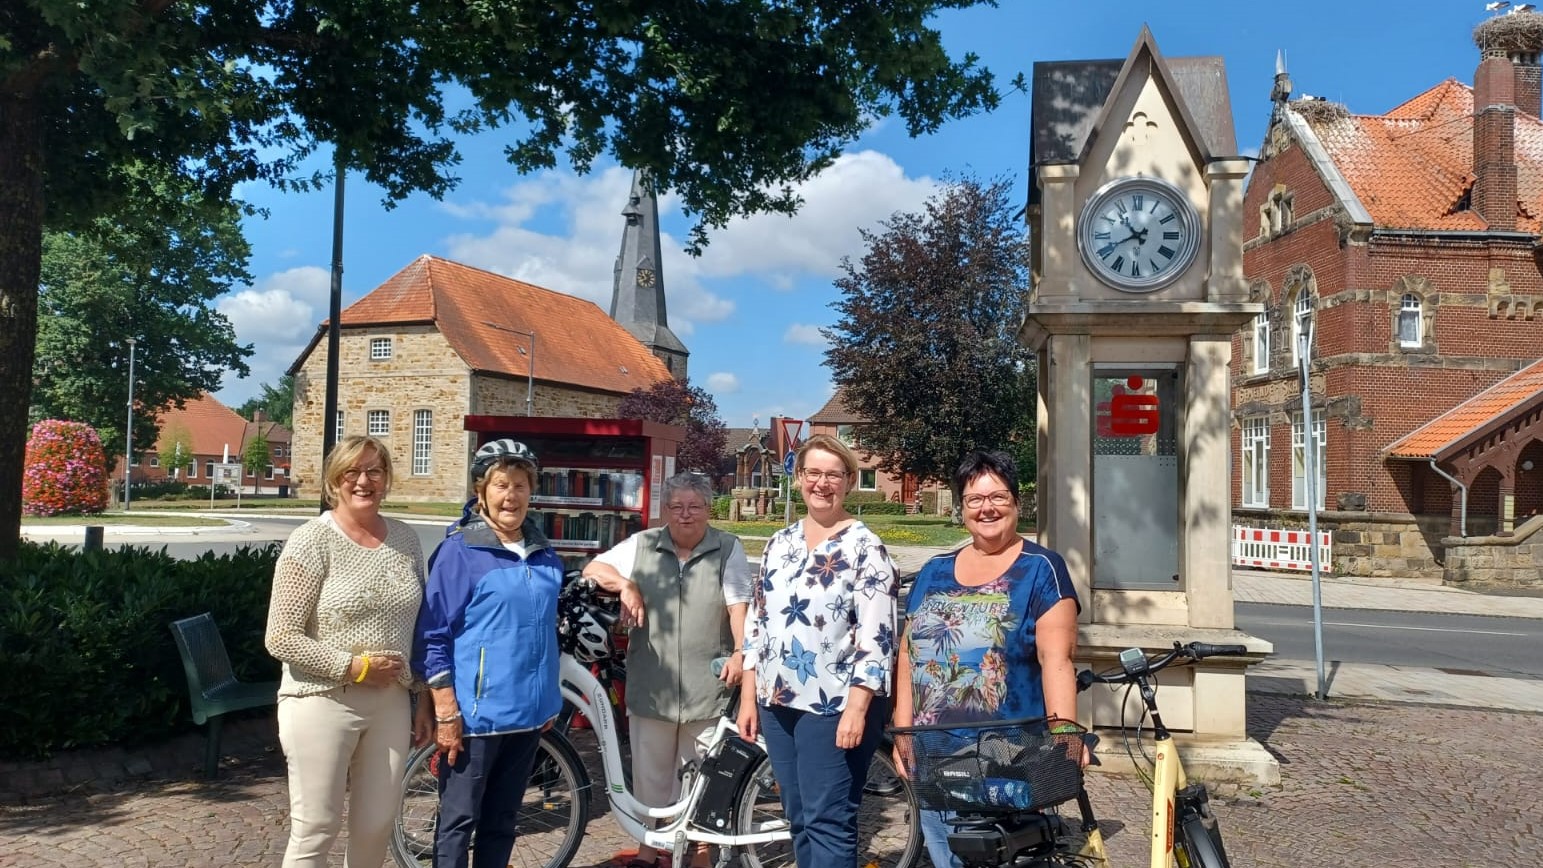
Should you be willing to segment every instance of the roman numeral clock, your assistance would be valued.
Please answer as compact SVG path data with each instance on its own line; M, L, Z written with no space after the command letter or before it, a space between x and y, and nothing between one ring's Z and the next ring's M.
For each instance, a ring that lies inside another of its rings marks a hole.
M1079 216L1077 240L1082 258L1096 277L1117 290L1133 293L1148 293L1162 288L1184 273L1198 253L1200 228L1198 215L1186 196L1177 187L1156 177L1120 177L1102 186L1091 196Z

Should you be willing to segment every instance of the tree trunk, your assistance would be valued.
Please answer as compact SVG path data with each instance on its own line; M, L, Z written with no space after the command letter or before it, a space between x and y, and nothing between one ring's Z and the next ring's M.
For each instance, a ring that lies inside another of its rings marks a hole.
M38 290L44 210L43 189L43 138L37 103L23 95L0 92L0 562L14 560L19 546L22 480L36 338Z

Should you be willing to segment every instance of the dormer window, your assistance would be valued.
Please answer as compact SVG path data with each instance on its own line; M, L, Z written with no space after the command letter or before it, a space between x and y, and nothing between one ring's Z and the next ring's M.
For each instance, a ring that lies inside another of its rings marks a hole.
M392 358L392 339L388 337L381 338L372 338L370 341L370 357L371 361L386 360Z

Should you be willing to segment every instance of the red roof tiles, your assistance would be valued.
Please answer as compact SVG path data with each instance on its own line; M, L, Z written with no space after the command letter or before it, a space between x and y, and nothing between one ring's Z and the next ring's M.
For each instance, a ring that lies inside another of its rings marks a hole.
M445 259L423 255L342 312L341 323L344 328L399 324L433 323L464 362L475 371L521 377L527 376L532 341L525 333L534 332L535 379L616 393L646 388L671 376L663 363L625 329L592 302Z
M1356 115L1312 121L1313 129L1377 225L1386 228L1438 230L1484 230L1488 225L1478 213L1465 207L1465 195L1473 182L1473 94L1471 88L1451 78L1382 115ZM1536 233L1543 230L1537 203L1543 200L1543 123L1536 117L1519 111L1515 117L1515 154L1517 165L1518 229Z
M1543 361L1539 361L1504 379L1393 443L1384 451L1388 457L1406 459L1427 459L1437 457L1472 434L1507 415L1522 405L1543 397Z
M247 421L213 397L206 393L186 401L182 408L173 407L159 415L160 432L155 451L160 451L163 442L182 429L190 436L193 453L200 456L223 456L227 447L232 460L239 462Z

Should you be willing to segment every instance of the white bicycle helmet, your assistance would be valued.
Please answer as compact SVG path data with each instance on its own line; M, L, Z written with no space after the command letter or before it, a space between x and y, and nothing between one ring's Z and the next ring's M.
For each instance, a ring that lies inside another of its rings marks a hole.
M610 658L612 652L609 631L599 623L591 611L585 609L576 618L574 624L573 649L572 654L577 661L587 664Z
M513 461L529 463L533 468L540 468L536 456L524 443L508 438L503 438L486 443L476 451L472 464L472 479L477 480L482 478L490 467L505 461Z

